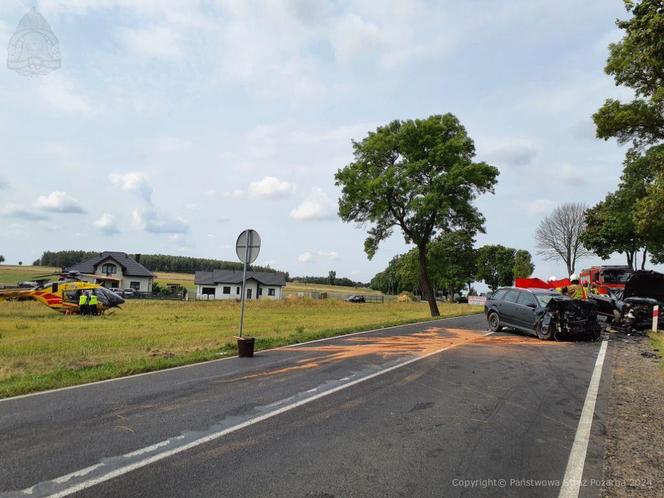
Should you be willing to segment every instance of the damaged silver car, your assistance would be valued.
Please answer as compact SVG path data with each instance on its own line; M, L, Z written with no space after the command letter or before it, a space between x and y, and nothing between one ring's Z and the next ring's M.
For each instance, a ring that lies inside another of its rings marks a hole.
M601 315L605 316L608 323L615 327L631 333L647 331L652 327L653 308L657 306L664 309L664 274L649 270L641 270L632 274L625 284L624 290L613 291L611 295L589 295L589 300L597 305Z

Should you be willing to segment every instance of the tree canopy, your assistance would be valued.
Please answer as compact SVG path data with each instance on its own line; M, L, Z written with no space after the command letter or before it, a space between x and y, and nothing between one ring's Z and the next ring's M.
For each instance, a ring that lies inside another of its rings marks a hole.
M493 291L502 286L510 286L514 283L515 257L517 252L515 249L499 245L488 245L480 247L477 251L476 260L476 278L485 282L490 288ZM525 259L523 253L520 257L521 260ZM530 254L526 251L522 251L525 253Z
M636 97L630 102L625 103L609 98L593 117L597 127L597 136L604 139L617 138L620 143L632 142L635 147L643 147L664 140L664 11L661 0L625 0L626 9L631 16L628 20L617 20L617 26L626 32L622 40L609 46L610 54L605 69L606 73L614 77L616 84L633 88Z
M484 218L472 202L479 193L492 192L499 173L496 168L483 162L473 162L476 146L454 114L443 114L419 120L395 121L378 129L359 142L353 142L354 161L336 173L336 185L342 187L342 195L339 201L339 215L345 222L358 222L368 226L368 236L365 242L365 251L370 259L374 256L381 242L391 235L395 227L400 228L407 243L416 245L418 252L419 280L423 295L428 299L432 317L439 314L428 273L427 262L429 243L436 234L461 230L471 233L483 230Z
M531 255L528 251L524 250L516 250L514 257L513 274L514 278L527 278L531 276L535 269L535 265L533 264Z
M630 18L617 21L617 26L625 32L622 40L609 46L610 54L604 71L614 77L617 85L627 86L634 91L634 100L624 103L610 98L593 116L597 129L597 136L604 139L616 138L620 144L631 143L633 147L627 154L623 176L619 188L588 212L588 232L584 237L584 244L606 259L614 251L625 253L630 266L637 267L636 252L642 250L641 267L645 265L649 253L653 262L664 262L664 156L664 55L664 6L661 0L624 0Z

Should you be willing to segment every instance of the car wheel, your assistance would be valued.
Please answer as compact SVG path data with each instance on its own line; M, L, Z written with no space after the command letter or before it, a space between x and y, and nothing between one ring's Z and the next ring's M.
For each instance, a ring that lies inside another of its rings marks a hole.
M542 322L540 321L539 321L536 326L536 333L539 339L542 340L552 340L553 336L553 332L551 330L547 330L545 331L542 326Z
M494 312L493 312L489 314L488 319L489 329L493 332L497 332L501 330L502 328L500 321L500 319L498 313Z

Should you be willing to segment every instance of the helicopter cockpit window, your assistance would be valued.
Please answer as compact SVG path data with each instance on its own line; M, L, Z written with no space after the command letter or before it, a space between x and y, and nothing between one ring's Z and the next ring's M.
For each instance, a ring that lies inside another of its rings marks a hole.
M59 284L57 283L53 283L52 286L52 292L57 292L59 288Z

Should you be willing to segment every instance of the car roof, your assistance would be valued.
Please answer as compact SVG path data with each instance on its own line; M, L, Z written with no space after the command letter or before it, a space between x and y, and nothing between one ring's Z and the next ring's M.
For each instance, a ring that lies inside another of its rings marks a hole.
M532 288L527 288L515 287L502 287L497 290L508 290L527 291L535 294L550 295L561 295L560 293L552 289Z

